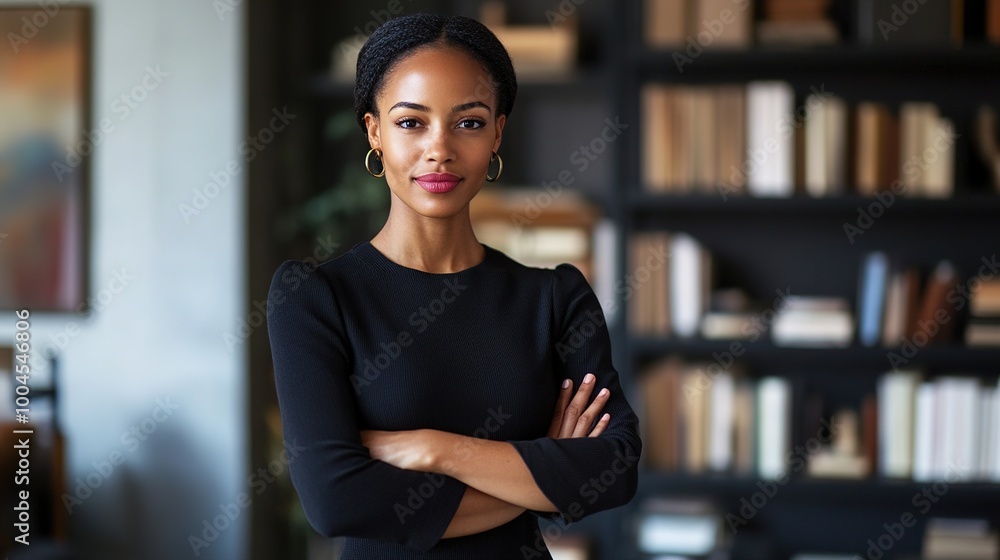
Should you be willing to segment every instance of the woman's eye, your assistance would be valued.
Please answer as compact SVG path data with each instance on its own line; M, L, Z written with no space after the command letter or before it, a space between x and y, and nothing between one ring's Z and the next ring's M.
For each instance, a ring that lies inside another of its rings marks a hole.
M459 124L460 128L475 129L485 126L484 122L478 119L464 119Z
M403 128L415 128L418 124L416 120L411 118L403 119L397 122L397 125Z

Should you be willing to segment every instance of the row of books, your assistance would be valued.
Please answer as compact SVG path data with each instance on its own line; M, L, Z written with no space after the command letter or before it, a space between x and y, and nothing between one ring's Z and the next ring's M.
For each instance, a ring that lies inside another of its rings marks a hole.
M797 295L778 291L772 302L753 301L739 288L713 289L714 258L710 251L685 232L646 231L633 233L628 243L629 274L635 277L634 289L628 299L628 327L631 334L640 336L692 338L698 336L708 339L748 339L754 342L767 334L775 344L784 346L837 347L849 346L854 337L854 318L846 298ZM661 263L650 256L668 254L669 258Z
M846 347L856 339L863 345L896 348L910 344L917 347L954 342L959 338L957 325L966 319L963 334L966 346L1000 346L1000 278L974 277L965 282L954 264L944 259L924 276L918 266L906 263L879 251L864 254L860 270L856 314L846 297L814 296L778 292L772 301L753 301L742 289L714 287L714 255L697 240L685 232L638 231L628 239L628 268L634 280L627 304L629 333L635 336L693 338L756 341L766 335L778 346Z
M961 281L959 273L954 264L946 260L939 262L928 275L921 290L921 275L918 267L901 262L879 250L866 255L863 260L859 290L858 312L860 342L869 347L880 343L887 347L896 347L907 342L922 346L930 344L953 341L960 314L969 313L969 320L964 332L964 341L967 346L1000 346L1000 278L974 278L966 282Z
M883 476L925 481L943 479L951 481L987 480L1000 482L1000 390L996 387L983 385L978 378L963 376L946 376L928 381L920 371L897 371L886 374L880 379L878 388L880 453L879 469Z
M897 0L853 0L854 20L848 24L855 28L844 33L830 16L832 0L644 0L644 41L649 48L664 49L681 47L715 49L745 48L753 44L781 44L814 45L835 44L852 31L860 44L873 47L916 45L960 46L965 43L987 41L1000 44L1000 0L987 0L983 2L964 2L960 0L937 0L930 2L901 2ZM755 22L756 11L761 11L761 17Z
M919 372L888 372L880 378L876 395L867 395L857 409L839 408L825 418L821 396L805 396L802 411L805 440L794 446L791 439L794 386L788 378L777 377L749 378L738 364L727 365L707 362L686 362L672 355L648 366L641 376L644 441L648 445L647 466L659 470L695 473L728 472L771 479L800 472L813 477L864 478L873 475L917 480L978 481L1000 482L1000 389L995 384L984 386L976 377L944 376L926 382Z
M801 192L818 198L853 191L870 196L878 191L891 189L903 196L945 198L954 192L955 135L952 120L942 117L935 103L913 101L900 104L897 117L884 103L864 102L852 107L831 92L815 87L800 107L795 107L795 93L790 84L780 81L752 81L744 85L686 85L646 83L640 92L643 116L641 178L643 189L656 193L683 193L698 192L723 196L746 194L757 196L786 197Z

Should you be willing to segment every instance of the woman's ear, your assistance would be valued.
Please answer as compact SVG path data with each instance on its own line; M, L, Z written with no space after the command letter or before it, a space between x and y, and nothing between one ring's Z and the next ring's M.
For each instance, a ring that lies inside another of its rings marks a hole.
M501 143L502 131L504 127L506 120L506 115L501 115L496 118L496 134L493 151L498 151Z
M381 146L379 120L377 116L370 112L369 112L364 115L364 120L367 130L367 136L371 148L381 150Z

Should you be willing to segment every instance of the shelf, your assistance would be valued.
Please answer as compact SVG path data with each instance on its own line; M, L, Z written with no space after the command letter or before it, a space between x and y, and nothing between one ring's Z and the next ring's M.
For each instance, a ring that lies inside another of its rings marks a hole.
M636 358L655 358L671 354L679 354L685 356L711 358L714 353L723 353L735 349L741 354L735 359L778 359L787 363L794 362L815 363L818 359L824 363L875 364L890 369L889 353L893 352L906 357L899 348L869 347L853 344L845 348L793 347L778 346L765 336L754 342L749 340L663 339L651 337L628 337L628 349ZM954 345L920 347L907 363L949 367L994 368L990 371L995 374L1000 364L1000 348L982 347L970 347Z
M734 212L746 213L799 212L855 212L859 207L866 208L874 203L885 208L894 215L958 214L967 215L971 213L995 215L1000 214L1000 193L966 194L944 199L918 198L908 198L894 194L891 203L882 203L879 199L855 194L817 198L806 195L798 195L790 197L756 197L748 195L730 195L724 201L721 195L698 194L654 194L632 190L627 200L627 208L634 213L648 214L652 213L659 214L701 212L721 213Z
M673 57L675 52L687 55L685 45L673 50L644 50L639 55L639 70L645 75L668 75L672 77L735 71L766 74L778 72L784 74L806 71L810 72L843 71L851 72L868 71L914 72L922 75L937 70L952 72L968 70L995 69L1000 65L1000 46L990 45L966 46L958 49L943 47L871 48L852 45L843 45L808 47L778 46L755 46L747 49L705 50L679 71Z
M800 476L793 476L779 487L782 500L798 500L829 504L836 503L909 502L913 496L934 485L935 481L924 482L875 478L855 480L811 478ZM757 484L767 482L747 475L671 473L646 469L640 472L640 496L661 495L724 495L747 497L761 490ZM967 504L979 505L991 500L1000 500L1000 483L978 482L956 482L948 485L947 496L952 507Z

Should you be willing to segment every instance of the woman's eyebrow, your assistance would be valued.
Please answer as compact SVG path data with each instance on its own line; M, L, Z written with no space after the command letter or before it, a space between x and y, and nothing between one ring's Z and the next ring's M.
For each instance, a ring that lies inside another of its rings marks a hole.
M430 112L430 108L424 105L412 102L402 101L392 106L387 112L390 112L398 108L405 108L425 112ZM464 111L476 107L481 107L491 111L490 107L481 101L473 101L453 106L452 113Z

